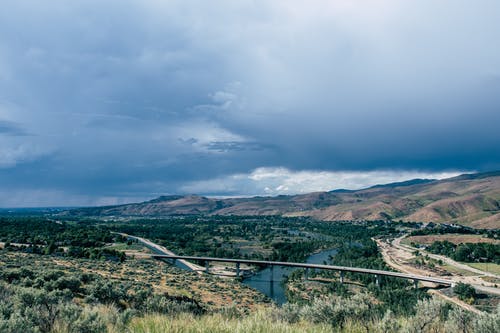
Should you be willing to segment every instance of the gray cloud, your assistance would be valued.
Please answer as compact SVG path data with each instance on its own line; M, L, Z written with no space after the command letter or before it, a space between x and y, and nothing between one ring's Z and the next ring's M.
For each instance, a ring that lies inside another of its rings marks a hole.
M263 150L268 148L267 146L256 142L248 142L226 141L214 141L207 144L207 149L219 152L239 151L241 152L250 150L254 151L258 151Z
M4 121L0 120L0 134L15 136L23 136L28 134L17 124L9 121Z
M329 172L348 171L394 170L394 177L406 169L432 173L453 170L486 170L499 168L500 79L500 5L494 1L403 2L392 0L379 0L361 4L350 1L220 1L70 1L57 0L49 2L5 0L0 13L0 155L0 180L4 191L22 191L34 194L44 188L58 198L60 193L74 194L74 201L120 200L186 191L194 183L252 173L263 167L283 167L294 172L313 170Z

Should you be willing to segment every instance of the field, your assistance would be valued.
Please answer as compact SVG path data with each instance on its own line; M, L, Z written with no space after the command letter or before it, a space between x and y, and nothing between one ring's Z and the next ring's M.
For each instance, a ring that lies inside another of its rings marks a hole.
M454 234L444 234L442 235L427 235L411 236L404 239L402 243L409 245L412 243L429 245L436 241L448 241L454 244L473 243L483 243L500 244L500 240L491 238L487 238L480 235Z
M481 270L487 272L493 273L499 275L500 275L500 266L499 264L491 263L467 263L467 265Z

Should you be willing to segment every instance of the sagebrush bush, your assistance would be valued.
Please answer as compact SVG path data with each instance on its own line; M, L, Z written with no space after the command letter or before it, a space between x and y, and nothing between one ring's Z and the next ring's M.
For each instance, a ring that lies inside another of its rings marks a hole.
M381 320L380 320L374 325L377 331L377 332L384 333L395 333L400 332L402 326L400 322L397 317L395 317L393 312L391 310L387 310L385 314Z
M473 323L474 315L470 312L461 308L457 307L449 311L448 318L445 324L445 331L448 333L470 333L474 332L473 327Z
M474 332L489 333L496 333L500 332L500 304L496 307L496 311L490 314L483 314L478 317L474 322L473 326Z
M347 321L353 320L364 321L364 320L369 321L373 315L372 309L372 299L366 294L358 294L352 297L345 298L334 296L324 299L315 299L310 305L304 306L301 312L302 318L313 323L327 323L333 326L343 327Z
M188 298L178 297L174 297L166 295L153 295L145 300L144 307L144 312L149 313L170 314L170 315L182 313L191 313L200 314L204 312L204 309L197 303L193 300Z
M444 319L446 318L447 312L449 310L449 306L445 302L440 299L434 298L427 300L421 300L417 302L415 315L409 318L407 325L408 332L416 333L427 332L438 332L441 330L439 328L443 326Z
M107 284L97 287L98 279L85 286L95 302L87 303L82 299L75 301L74 293L69 289L50 291L0 282L0 333L70 333L165 332L331 332L420 333L500 333L500 306L492 313L478 315L450 305L437 298L422 300L417 303L414 315L397 314L389 310L382 314L377 300L368 294L362 293L349 297L331 296L314 299L310 304L286 304L279 308L274 306L256 309L247 314L233 306L229 306L215 313L210 313L198 305L195 300L186 296L174 296L153 294L149 290L131 289L125 284ZM63 276L51 274L55 279L50 281L59 281ZM123 304L115 304L112 300L119 297Z

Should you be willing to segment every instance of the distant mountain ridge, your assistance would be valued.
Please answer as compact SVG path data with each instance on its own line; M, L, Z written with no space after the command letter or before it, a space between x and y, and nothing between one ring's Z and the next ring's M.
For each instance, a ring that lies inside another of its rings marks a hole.
M407 186L430 183L438 180L434 179L422 179L419 178L410 180L407 181L397 182L385 184L381 184L375 185L369 188L378 188L397 187Z
M402 182L378 185L359 190L337 190L296 195L282 195L274 197L230 198L221 199L192 195L175 195L163 196L146 202L112 206L83 208L70 210L64 214L83 216L157 216L200 214L223 215L266 215L309 216L322 220L370 220L387 219L410 221L455 223L481 228L500 228L500 171L486 173L466 174L444 180L416 179Z

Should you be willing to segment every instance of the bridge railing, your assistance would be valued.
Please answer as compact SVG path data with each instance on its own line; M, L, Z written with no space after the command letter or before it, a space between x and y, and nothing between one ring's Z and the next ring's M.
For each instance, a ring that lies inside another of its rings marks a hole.
M410 274L388 271L354 267L316 264L303 263L287 262L268 261L244 259L224 258L190 256L171 255L164 255L152 254L151 257L161 259L167 259L178 260L176 259L202 261L206 263L211 262L237 263L237 276L239 276L239 264L245 264L263 266L278 266L325 270L341 271L341 281L343 281L343 272L361 273L374 275L376 278L377 284L380 284L380 276L386 276L405 279L412 280L416 283L419 281L435 283L440 285L451 286L455 285L454 281L434 277Z

